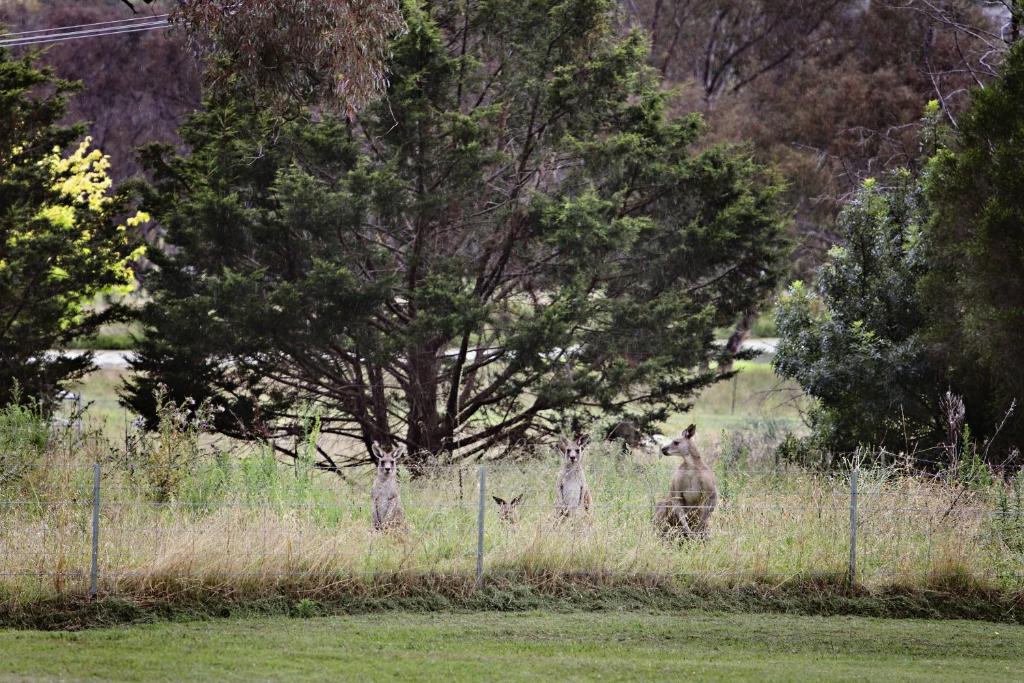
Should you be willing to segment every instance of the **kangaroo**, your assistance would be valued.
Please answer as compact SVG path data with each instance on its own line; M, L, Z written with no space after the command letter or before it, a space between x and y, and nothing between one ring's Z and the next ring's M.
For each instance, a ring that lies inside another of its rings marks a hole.
M399 495L399 485L397 477L397 462L405 453L405 446L398 446L389 453L374 442L372 449L377 462L376 476L371 489L372 513L373 530L400 530L405 528L405 518Z
M562 465L557 479L556 506L557 515L562 518L570 516L580 510L586 513L590 512L592 501L590 490L587 485L582 463L583 448L585 444L585 439L581 438L574 441L561 437L559 444L559 450L562 456Z
M645 438L644 434L639 430L634 422L628 420L624 420L616 423L607 431L607 440L621 440L626 447L633 448L637 448L644 442Z
M496 496L492 496L499 509L499 518L504 522L513 526L518 523L518 506L524 495L520 494L508 501Z
M697 426L690 424L679 437L660 448L662 455L681 455L683 459L671 478L669 498L657 505L654 522L664 528L679 527L685 536L707 537L709 527L709 519L717 503L717 489L714 473L702 459L693 441Z

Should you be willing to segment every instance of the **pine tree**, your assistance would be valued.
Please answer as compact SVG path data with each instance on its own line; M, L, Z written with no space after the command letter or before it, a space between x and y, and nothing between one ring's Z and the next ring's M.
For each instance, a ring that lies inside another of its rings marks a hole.
M160 271L148 284L155 298L143 315L148 335L124 399L136 410L152 418L154 384L166 382L173 397L213 398L224 407L217 428L238 437L267 439L289 454L309 414L319 412L321 433L351 439L357 451L324 446L320 466L329 469L368 458L372 441L405 443L416 461L442 451L469 455L540 434L622 416L645 426L687 406L691 396L718 377L700 368L720 353L712 333L768 294L777 283L785 218L773 178L743 150L706 145L699 117L668 117L668 98L645 65L647 44L642 34L618 34L613 3L607 0L492 0L405 5L407 32L393 42L388 96L349 121L315 113L283 122L225 88L209 94L204 107L181 131L190 154L154 147L145 155L155 180L143 203L165 228L172 251L151 254Z

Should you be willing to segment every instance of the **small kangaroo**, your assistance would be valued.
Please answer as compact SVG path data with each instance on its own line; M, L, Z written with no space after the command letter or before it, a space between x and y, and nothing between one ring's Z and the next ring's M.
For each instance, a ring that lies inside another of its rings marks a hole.
M520 494L508 501L496 496L491 496L499 508L499 518L506 523L515 526L518 522L518 506L524 495Z
M388 452L374 442L372 449L377 462L376 476L371 489L372 513L373 530L400 530L405 528L405 516L401 505L397 475L397 462L405 453L405 447L400 445Z
M717 489L714 473L702 459L693 441L697 426L690 424L679 437L660 448L662 455L681 455L683 460L673 474L670 486L669 498L656 505L655 522L665 531L677 526L685 536L695 535L699 537L706 537L709 530L709 519L717 503Z
M559 441L559 448L562 458L562 463L557 480L556 503L556 512L559 517L564 518L572 515L581 509L586 513L590 512L592 501L591 493L587 485L582 463L583 448L587 439L581 438L574 441L563 437Z

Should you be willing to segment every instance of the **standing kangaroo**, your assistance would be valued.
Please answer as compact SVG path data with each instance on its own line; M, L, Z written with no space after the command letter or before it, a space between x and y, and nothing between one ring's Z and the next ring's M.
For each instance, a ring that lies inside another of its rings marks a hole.
M693 441L696 428L692 423L680 436L661 448L662 455L681 455L683 460L673 474L668 499L658 502L655 513L655 523L666 532L676 528L680 529L685 536L695 535L701 537L707 537L709 519L717 503L717 489L714 473L702 459Z
M582 465L582 458L585 439L581 438L574 441L561 437L559 444L559 450L562 457L562 463L557 480L556 503L556 514L562 518L570 516L580 510L586 513L590 512L592 500L590 491L587 485Z
M399 485L397 477L397 462L405 453L405 447L400 445L389 453L374 442L372 449L377 462L376 476L371 489L372 519L374 530L399 530L405 528L405 518L399 495Z

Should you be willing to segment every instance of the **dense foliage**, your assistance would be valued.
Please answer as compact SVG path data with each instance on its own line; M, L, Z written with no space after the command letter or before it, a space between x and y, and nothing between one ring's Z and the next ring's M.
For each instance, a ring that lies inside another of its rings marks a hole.
M351 122L313 115L283 124L224 90L216 92L181 131L192 152L183 158L164 148L147 155L156 181L143 202L166 229L173 252L151 254L161 269L150 284L155 298L144 314L147 337L127 399L132 407L152 418L155 382L166 382L173 399L213 397L223 408L217 428L237 436L270 439L285 452L311 412L322 413L322 434L352 437L363 445L349 460L366 459L372 440L403 442L412 453L473 452L604 416L627 416L642 425L686 408L689 396L716 377L702 368L717 354L712 331L769 294L778 280L784 219L774 181L741 150L713 146L697 151L703 125L697 117L667 117L667 98L646 68L645 40L639 34L616 35L613 3L606 0L495 1L407 6L408 32L394 42L389 95ZM321 465L332 469L346 457L324 449Z
M966 424L991 465L1016 466L1024 436L1020 405L1024 395L1024 361L1016 349L1024 333L1024 172L1020 163L1024 148L1024 47L1012 48L996 82L976 91L967 112L931 157L923 178L915 180L903 172L887 188L870 182L842 215L844 246L832 249L812 291L799 282L782 298L777 315L782 339L775 365L782 375L796 379L820 404L812 414L813 444L841 453L862 444L877 444L900 450L923 450L960 440L959 425ZM964 406L962 414L951 420L948 393Z
M97 149L90 150L88 137L75 146L82 127L61 125L66 99L74 86L34 67L30 58L14 59L0 49L0 405L5 405L17 395L20 399L50 401L61 386L85 373L92 365L89 354L74 356L46 351L65 347L71 339L90 333L119 314L115 307L101 313L82 307L98 293L133 286L134 278L130 265L137 252L132 230L116 219L124 211L124 200L110 193L109 162ZM143 217L138 216L126 222L136 225Z
M1018 43L1008 56L998 80L975 93L971 107L959 121L955 145L937 155L929 169L928 196L933 208L928 234L927 257L931 271L922 288L929 319L929 342L939 368L949 376L949 382L966 399L968 423L991 434L1014 402L1018 406L1001 431L1001 443L1024 447L1024 356L1019 352L1024 335L1024 124L1024 45Z
M898 452L921 438L937 434L939 385L921 339L925 318L915 290L927 268L921 243L924 216L922 190L908 172L900 172L880 182L868 181L840 216L839 228L844 244L832 248L812 287L797 281L780 298L776 316L781 341L773 364L780 375L794 379L818 402L809 415L813 434L810 446L847 453L860 445L882 446Z

